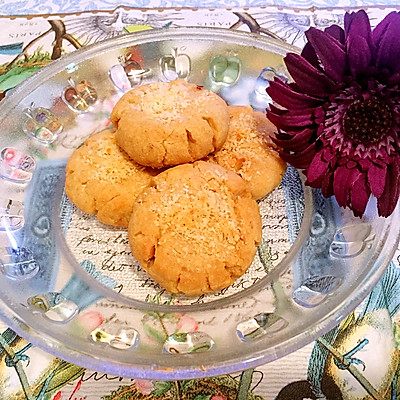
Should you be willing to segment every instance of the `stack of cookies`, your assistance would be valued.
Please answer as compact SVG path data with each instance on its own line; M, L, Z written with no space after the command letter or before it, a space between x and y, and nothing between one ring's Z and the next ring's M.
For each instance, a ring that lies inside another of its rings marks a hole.
M111 115L115 130L98 133L87 140L69 159L66 170L66 193L71 201L84 212L94 214L104 223L128 228L128 235L133 255L153 279L170 292L197 295L226 288L246 271L252 262L261 239L261 218L256 200L266 195L279 184L286 168L270 138L273 127L263 114L244 106L229 106L215 93L182 80L160 82L143 85L128 92L117 103Z

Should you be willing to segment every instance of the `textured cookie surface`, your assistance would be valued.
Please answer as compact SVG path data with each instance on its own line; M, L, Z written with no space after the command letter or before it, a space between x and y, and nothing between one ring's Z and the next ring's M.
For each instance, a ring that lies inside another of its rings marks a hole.
M168 169L154 178L152 184L139 195L135 204L128 229L129 240L133 254L152 278L170 292L197 295L221 289L233 283L234 279L242 275L250 265L255 255L257 246L261 239L261 220L257 203L250 196L245 182L238 175L215 164L199 161L192 164L185 164Z
M150 182L157 171L142 166L136 163L117 145L114 131L105 131L88 138L80 148L76 149L68 161L66 168L66 177L65 188L68 199L83 211L90 214L97 214L97 218L104 223L117 226L127 227L129 222L133 204L137 196Z
M140 164L156 168L176 165L201 159L210 153L221 148L227 137L229 122L229 117L227 105L218 95L201 87L182 80L178 80L170 82L156 82L138 87L124 94L113 109L111 116L111 121L117 129L116 135L118 143L134 160Z
M275 127L271 124L263 113L253 111L251 107L241 106L229 106L230 124L228 136L226 141L220 150L213 155L210 155L207 160L215 162L228 169L235 172L239 175L248 183L250 191L254 199L260 199L276 187L278 186L286 170L286 163L280 158L275 146L270 137L274 131Z

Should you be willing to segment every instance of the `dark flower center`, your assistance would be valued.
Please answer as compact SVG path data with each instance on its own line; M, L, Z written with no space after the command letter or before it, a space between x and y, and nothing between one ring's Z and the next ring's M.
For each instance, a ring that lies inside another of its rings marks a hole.
M346 135L355 141L373 143L379 140L385 134L392 124L392 113L388 105L376 97L364 100L355 100L347 109L344 116L344 123L343 125Z

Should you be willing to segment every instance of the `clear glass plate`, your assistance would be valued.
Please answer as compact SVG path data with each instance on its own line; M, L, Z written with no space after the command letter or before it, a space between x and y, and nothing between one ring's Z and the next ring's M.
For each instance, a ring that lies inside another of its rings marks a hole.
M130 253L126 230L102 225L95 217L84 214L69 202L63 191L66 162L71 153L90 135L110 127L109 116L114 104L128 89L148 82L183 78L216 92L230 104L248 105L263 111L270 101L265 91L269 79L287 75L282 59L287 52L296 50L281 42L252 34L208 28L175 28L141 32L99 43L68 55L44 68L8 94L0 105L0 244L0 315L9 326L31 342L68 361L97 370L138 378L183 379L238 371L271 361L303 346L334 326L360 303L378 281L393 256L399 237L398 229L391 229L391 222L399 220L399 206L390 218L378 218L372 199L363 218L356 218L347 210L339 208L334 199L325 200L319 193L303 185L301 174L290 166L280 186L259 202L263 223L263 239L251 268L230 287L219 292L197 297L173 296L163 290L143 272Z

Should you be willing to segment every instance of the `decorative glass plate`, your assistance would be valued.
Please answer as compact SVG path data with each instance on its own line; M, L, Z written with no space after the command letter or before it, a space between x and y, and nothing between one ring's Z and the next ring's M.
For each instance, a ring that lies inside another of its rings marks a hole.
M250 269L230 287L219 292L196 297L169 294L144 273L130 253L126 230L107 226L98 222L94 216L84 214L69 202L63 191L66 161L73 151L90 135L110 127L109 116L114 105L123 93L138 85L159 80L166 81L182 78L216 92L230 104L251 105L254 109L264 111L270 101L265 90L273 76L287 77L282 59L286 52L296 50L281 42L252 34L205 28L179 28L145 31L99 43L68 55L44 68L8 94L0 106L0 288L0 314L9 326L26 339L63 359L94 369L136 378L181 379L233 372L266 363L301 347L334 326L358 305L378 281L393 256L399 234L398 229L390 229L392 221L399 221L399 206L388 219L377 217L374 204L369 205L363 218L355 218L350 211L339 208L334 199L325 200L319 193L303 185L301 174L290 166L279 187L259 201L263 225L263 239Z

